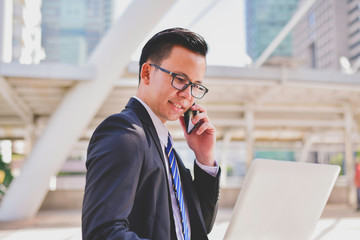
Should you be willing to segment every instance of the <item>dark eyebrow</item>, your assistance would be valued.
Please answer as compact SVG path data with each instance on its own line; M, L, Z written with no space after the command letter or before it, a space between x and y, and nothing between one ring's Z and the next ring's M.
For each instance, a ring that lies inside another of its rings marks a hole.
M186 78L189 80L190 80L188 75L187 74L182 72L177 73L173 72L176 74Z
M192 83L201 84L202 84L202 81L199 80L191 81L189 77L186 73L180 72L182 73L177 73L173 72L173 73L181 76L184 77Z

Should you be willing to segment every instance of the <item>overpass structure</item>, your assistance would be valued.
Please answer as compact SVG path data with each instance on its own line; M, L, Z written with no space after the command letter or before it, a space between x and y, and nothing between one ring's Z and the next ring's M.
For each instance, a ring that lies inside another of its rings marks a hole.
M353 152L360 149L360 74L348 75L338 72L298 69L282 67L242 68L218 66L208 66L205 82L210 91L206 97L198 102L207 108L210 117L217 130L217 139L223 143L221 164L226 164L226 155L231 141L238 140L246 142L246 156L248 164L252 159L256 142L286 142L294 144L300 144L301 154L298 161L307 161L309 152L314 144L343 145L346 155L346 172L350 183L353 175ZM137 63L129 63L120 77L114 80L102 100L96 99L100 89L94 89L89 96L75 92L78 87L96 81L96 68L91 66L79 67L56 65L45 65L23 66L15 64L1 64L0 69L0 107L0 139L24 139L29 149L24 171L28 168L31 173L29 187L33 192L33 187L38 185L36 179L43 181L44 187L48 185L49 176L56 174L74 145L78 140L88 140L96 126L106 117L121 110L131 96L135 95L138 82L137 71ZM169 122L168 126L175 139L184 139L178 122ZM44 163L55 166L49 173ZM79 105L74 109L74 103L80 101ZM37 156L32 156L34 150L38 151ZM88 109L92 109L93 116L89 114ZM48 175L43 180L41 174ZM23 190L25 186L19 186L19 190ZM106 79L99 79L100 84ZM95 107L94 98L98 101ZM10 187L9 196L12 192ZM40 156L41 160L36 161Z
M126 12L116 23L99 45L86 66L80 67L55 64L45 64L26 66L13 63L0 63L0 139L24 139L28 148L26 160L20 175L13 182L0 206L0 220L4 221L27 218L36 214L47 192L50 178L59 171L73 147L79 140L88 140L96 126L106 117L121 110L131 96L135 95L138 82L138 64L129 61L132 53L171 6L171 1L157 0L157 4L143 0L135 0ZM287 65L268 67L259 65L255 67L244 67L208 66L204 82L211 91L199 103L206 107L210 117L217 130L217 139L223 143L220 162L226 170L227 155L231 141L237 140L245 142L247 163L252 162L256 142L285 142L295 144L302 150L297 161L308 161L309 152L315 144L342 145L346 156L345 171L349 185L349 202L353 203L354 195L353 176L354 152L360 148L360 73L346 74L339 72L305 69L301 69ZM175 140L183 140L183 135L178 122L169 122L168 126ZM146 19L138 18L139 14L145 16L149 10L157 13ZM144 13L139 13L139 9L143 9Z

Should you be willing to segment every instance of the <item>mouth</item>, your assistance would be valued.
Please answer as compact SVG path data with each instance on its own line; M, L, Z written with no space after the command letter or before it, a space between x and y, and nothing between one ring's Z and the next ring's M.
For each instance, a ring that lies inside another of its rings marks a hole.
M181 104L176 103L169 101L176 109L181 110L181 111L185 109Z

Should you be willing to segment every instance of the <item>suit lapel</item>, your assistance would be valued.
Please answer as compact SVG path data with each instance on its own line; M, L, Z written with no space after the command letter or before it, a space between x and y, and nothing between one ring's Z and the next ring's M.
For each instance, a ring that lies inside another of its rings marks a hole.
M126 108L130 108L134 110L134 111L139 117L139 118L143 124L144 128L147 130L143 129L147 132L149 132L156 147L160 157L163 163L165 169L165 166L163 153L158 135L157 134L155 127L147 111L143 105L137 100L135 98L131 98L128 103L126 107Z
M150 135L155 145L164 168L164 171L165 179L167 179L166 169L167 165L166 166L163 152L159 138L154 125L149 114L146 109L139 101L134 98L131 98L126 106L126 108L128 108L132 109L139 118L143 125L144 130L147 136L145 137L148 137L147 132ZM171 199L169 188L169 184L167 180L166 181L168 196L169 212L171 217L170 218L171 235L171 239L176 239L175 226L174 220L172 216L173 216L173 213Z

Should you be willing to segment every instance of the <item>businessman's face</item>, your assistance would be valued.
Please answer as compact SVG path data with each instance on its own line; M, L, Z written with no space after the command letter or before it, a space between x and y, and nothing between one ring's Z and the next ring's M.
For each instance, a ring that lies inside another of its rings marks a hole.
M155 67L149 65L149 69L148 94L146 102L157 116L164 122L177 120L194 102L194 98L191 94L191 85L184 90L179 90L173 87L171 83L173 78L170 74L163 71ZM206 62L205 57L193 52L192 52L185 48L180 46L175 46L172 50L170 56L162 61L159 67L185 77L193 83L202 83L206 68Z

